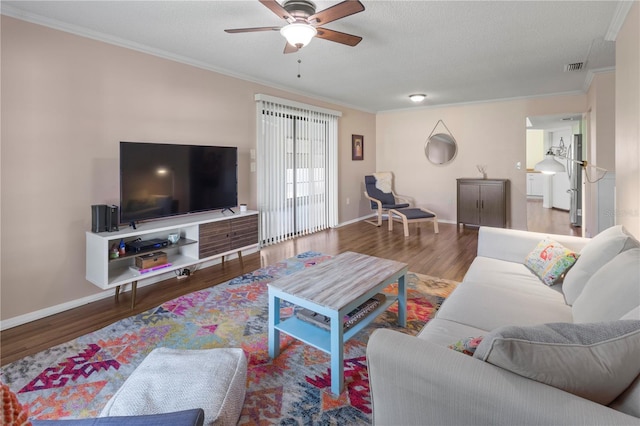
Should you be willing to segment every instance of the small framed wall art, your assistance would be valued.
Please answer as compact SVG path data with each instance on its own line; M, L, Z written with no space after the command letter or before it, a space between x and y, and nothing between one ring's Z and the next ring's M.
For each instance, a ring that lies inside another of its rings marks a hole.
M353 161L358 160L363 160L363 155L364 143L363 136L361 135L352 135L352 159Z

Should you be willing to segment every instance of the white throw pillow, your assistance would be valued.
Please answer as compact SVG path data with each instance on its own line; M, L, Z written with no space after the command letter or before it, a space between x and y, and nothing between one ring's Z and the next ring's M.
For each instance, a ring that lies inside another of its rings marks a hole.
M598 403L606 405L610 403L626 390L640 373L640 321L628 320L588 324L554 323L530 327L505 326L494 330L483 338L473 356L519 375L544 383Z
M609 228L594 237L580 252L580 256L574 265L566 274L563 281L563 291L566 303L572 305L579 296L590 277L604 265L614 258L618 254L631 248L639 248L640 244L634 237L630 235L622 225L618 225Z
M609 321L620 319L631 310L640 304L640 247L622 252L601 268L589 279L581 293L572 306L572 311L574 322L579 323Z

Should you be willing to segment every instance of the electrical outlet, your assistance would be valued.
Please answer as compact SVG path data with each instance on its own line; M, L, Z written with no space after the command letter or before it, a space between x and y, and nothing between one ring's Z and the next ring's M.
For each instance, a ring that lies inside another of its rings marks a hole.
M256 150L254 149L250 149L250 158L251 160L255 160L256 158Z
M346 204L349 205L350 203L350 198L347 197L346 200Z
M250 172L256 172L256 164L255 162L251 162L250 165Z

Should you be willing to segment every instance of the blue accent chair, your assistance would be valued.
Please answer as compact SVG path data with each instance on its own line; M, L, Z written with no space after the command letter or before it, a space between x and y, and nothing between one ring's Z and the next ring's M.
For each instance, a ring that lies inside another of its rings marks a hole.
M372 175L365 175L365 189L364 196L370 200L371 209L377 213L377 220L367 220L366 222L374 225L378 227L382 225L383 213L387 213L389 209L400 209L410 207L410 201L408 198L397 195L392 191L387 193L382 191L376 187L376 178Z

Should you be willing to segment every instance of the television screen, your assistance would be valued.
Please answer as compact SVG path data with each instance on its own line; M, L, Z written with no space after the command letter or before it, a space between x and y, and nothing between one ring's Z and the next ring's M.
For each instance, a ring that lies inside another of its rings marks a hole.
M170 216L232 207L237 206L237 147L201 146L131 142L120 142L120 223L161 218Z

